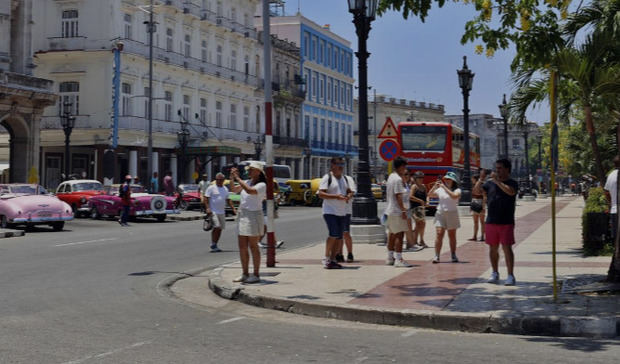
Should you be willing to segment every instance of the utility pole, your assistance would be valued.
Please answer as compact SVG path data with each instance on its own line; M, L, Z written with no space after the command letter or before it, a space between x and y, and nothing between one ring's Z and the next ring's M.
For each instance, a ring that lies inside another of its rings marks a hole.
M265 168L267 183L267 214L268 218L267 225L267 259L266 263L267 267L275 267L275 250L274 217L273 154L272 125L272 85L271 52L270 19L269 5L269 1L262 0L263 39L264 53L263 57L264 61L264 73L265 77L264 81L265 103L265 143L266 161Z
M153 121L152 116L153 90L153 34L155 30L155 26L153 18L153 0L150 0L149 19L147 29L149 36L149 75L148 100L148 134L147 157L147 177L145 183L149 191L152 189L151 182L153 174L153 146L152 125Z

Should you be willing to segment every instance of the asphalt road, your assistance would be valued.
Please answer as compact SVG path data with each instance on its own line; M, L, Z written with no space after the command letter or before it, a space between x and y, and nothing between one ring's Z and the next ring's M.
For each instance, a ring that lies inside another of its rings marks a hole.
M619 341L610 340L546 338L466 334L360 324L303 317L259 309L211 297L209 306L199 307L183 303L171 296L162 284L178 274L237 260L232 221L222 238L223 253L209 254L208 235L201 230L201 221L160 223L143 221L134 223L128 228L122 228L114 221L80 219L67 224L65 231L57 233L45 228L38 229L21 238L0 239L0 363L297 363L320 362L371 363L401 362L443 363L447 362L470 363L493 360L498 363L532 362L603 363L616 362L620 354ZM291 249L322 240L326 231L318 208L282 208L277 224L278 239L286 240L285 249Z

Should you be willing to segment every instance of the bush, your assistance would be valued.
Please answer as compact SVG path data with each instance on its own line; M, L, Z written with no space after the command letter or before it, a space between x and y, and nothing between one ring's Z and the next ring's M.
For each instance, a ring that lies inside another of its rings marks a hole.
M598 214L608 214L608 203L603 188L599 187L589 189L588 194L582 216L582 241L584 253L586 255L599 255L608 249L605 247L611 243L609 241L601 241L593 237L602 235L603 234L598 234L592 229L602 229L601 225L605 226L604 236L606 240L610 239L607 229L607 224L600 224L602 218L608 219L604 216ZM595 224L600 226L590 226L590 224ZM599 216L591 216L594 214L599 215Z
M584 210L584 214L591 213L589 212L600 213L607 212L608 208L608 204L603 187L596 187L594 188L590 188L588 192L588 196Z

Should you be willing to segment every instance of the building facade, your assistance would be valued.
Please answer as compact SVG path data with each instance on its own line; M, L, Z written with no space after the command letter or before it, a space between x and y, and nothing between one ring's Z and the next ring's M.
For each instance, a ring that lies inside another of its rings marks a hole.
M3 172L0 178L3 182L37 183L41 180L39 175L40 167L39 148L40 142L39 126L45 107L55 104L57 97L53 90L53 84L50 80L32 77L33 63L31 42L33 4L33 0L11 0L0 2L0 124L7 131L0 133L0 155L4 158L0 161Z
M512 176L520 178L526 178L530 174L526 165L526 145L525 140L527 136L528 148L533 149L536 139L540 132L538 124L529 120L527 127L508 123L508 158L512 163ZM504 157L504 126L501 119L497 119L495 124L497 143L497 155ZM535 170L535 159L529 157L529 171Z
M480 138L480 162L482 168L490 169L494 169L495 162L498 158L498 132L497 127L501 120L489 114L471 114L469 117L469 127L470 133L477 134ZM457 126L463 129L463 115L445 115L445 121Z
M383 140L376 137L380 132L388 117L397 125L400 121L443 121L444 115L444 105L435 104L403 99L398 99L381 95L373 95L374 100L368 103L369 126L368 141L371 172L375 177L377 181L382 181L387 173L387 163L379 155L379 146ZM359 107L357 98L354 102L355 123L354 134L355 139L354 142L358 146L359 114L358 109Z
M349 41L330 31L328 26L323 27L299 14L292 16L278 16L273 13L270 21L272 34L296 44L300 49L300 69L306 92L301 115L302 119L303 137L308 145L304 152L304 178L320 177L330 169L329 159L335 156L344 156L347 160L346 173L353 173L357 150L354 146L353 135L354 114L353 109L353 53ZM262 19L258 16L255 25L261 29Z
M153 170L162 176L165 171L171 171L176 182L189 182L201 171L211 175L223 166L255 155L254 141L264 133L261 73L262 65L262 52L252 18L260 1L256 0L156 0L154 9L152 114ZM145 23L149 18L148 0L110 0L54 1L46 0L33 9L33 48L36 52L36 75L54 80L61 100L45 113L41 125L43 180L49 188L59 183L63 157L63 135L58 114L68 111L77 118L71 140L71 173L103 180L103 154L113 143L111 137L118 128L114 178L115 182L126 174L137 175L142 181L147 180L147 168L149 69L149 35ZM115 63L115 50L121 53ZM115 77L121 78L115 88Z

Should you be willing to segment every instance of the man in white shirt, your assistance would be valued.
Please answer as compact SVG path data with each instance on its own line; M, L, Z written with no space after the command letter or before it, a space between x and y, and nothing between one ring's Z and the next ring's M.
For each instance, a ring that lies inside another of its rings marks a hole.
M385 212L387 216L387 225L389 234L388 239L388 257L386 261L386 265L392 265L395 267L412 267L402 257L403 238L405 233L408 229L408 221L407 209L403 200L408 199L407 190L402 177L405 173L407 169L407 162L401 157L397 157L393 163L394 172L388 178L386 189L386 194L387 206Z
M620 167L620 156L616 156L613 160L616 169L611 172L608 176L604 188L608 203L610 203L610 215L612 240L616 238L618 223L617 219L618 215L617 207L617 193L618 171Z
M348 187L348 182L343 173L345 164L343 158L339 157L334 157L331 161L331 171L322 178L319 187L319 196L323 201L322 206L323 216L326 222L329 233L326 243L325 256L323 260L324 269L340 269L343 267L335 261L338 241L343 239L346 220L346 216L348 211L347 204L353 197L353 191Z
M221 173L216 174L216 183L207 187L204 193L204 197L207 215L213 215L214 226L211 233L212 242L210 247L212 253L221 252L221 249L217 245L222 231L225 227L225 206L227 202L235 215L236 213L235 208L232 202L229 198L229 191L223 184L226 177Z

